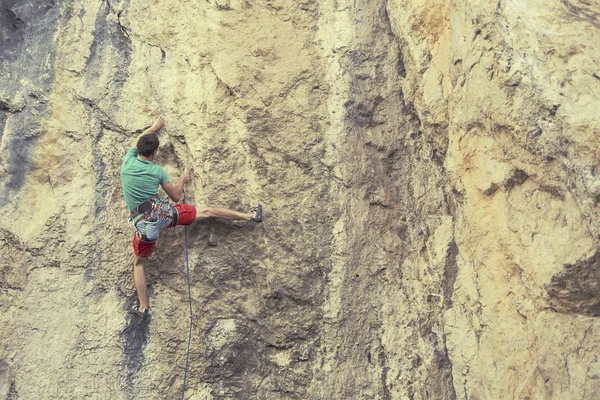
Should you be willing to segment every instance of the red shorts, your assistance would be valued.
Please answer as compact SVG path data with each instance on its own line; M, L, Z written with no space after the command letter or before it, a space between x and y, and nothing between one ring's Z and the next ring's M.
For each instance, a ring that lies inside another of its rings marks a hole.
M189 225L193 223L196 217L196 207L186 204L176 204L175 206L177 210L179 218L177 224L178 226ZM156 244L156 242L146 242L142 241L137 231L133 239L133 246L134 254L140 257L148 257L151 255ZM170 228L171 226L166 227Z

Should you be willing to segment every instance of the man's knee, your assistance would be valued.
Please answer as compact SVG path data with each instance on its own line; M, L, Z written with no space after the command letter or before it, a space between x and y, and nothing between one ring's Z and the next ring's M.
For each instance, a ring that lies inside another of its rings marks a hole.
M135 255L134 256L134 263L133 261L134 267L139 267L143 268L144 266L145 260L146 258Z
M213 209L213 208L208 207L205 207L201 208L197 208L196 218L209 218L214 216Z

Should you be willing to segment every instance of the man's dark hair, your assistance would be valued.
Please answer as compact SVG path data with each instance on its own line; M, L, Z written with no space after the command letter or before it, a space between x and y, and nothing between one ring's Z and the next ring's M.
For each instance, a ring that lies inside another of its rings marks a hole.
M156 133L150 133L140 137L138 141L136 146L140 155L148 157L158 149L159 145L159 141L158 137Z

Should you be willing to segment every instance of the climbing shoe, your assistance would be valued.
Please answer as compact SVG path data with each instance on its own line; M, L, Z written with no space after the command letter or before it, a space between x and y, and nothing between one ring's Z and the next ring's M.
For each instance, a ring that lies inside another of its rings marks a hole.
M145 318L148 316L149 316L149 309L144 310L146 311L141 311L139 305L136 305L132 310L133 314L138 317Z
M256 208L254 217L251 218L251 220L258 223L262 222L263 219L262 206L260 203Z

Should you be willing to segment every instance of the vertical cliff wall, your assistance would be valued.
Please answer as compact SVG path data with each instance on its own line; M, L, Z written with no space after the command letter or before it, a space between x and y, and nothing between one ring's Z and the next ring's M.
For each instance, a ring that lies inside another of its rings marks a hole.
M158 159L175 181L191 166L197 171L187 190L188 202L248 211L260 201L267 217L263 225L217 221L194 225L188 230L194 315L186 399L553 399L592 398L599 389L600 297L600 256L597 252L600 190L597 167L600 7L586 0L469 2L428 0L243 1L109 0L0 1L0 399L169 399L181 397L188 324L183 229L166 230L146 268L152 318L140 322L129 312L136 298L132 280L131 232L118 174L123 157L135 137L159 114L166 116Z

